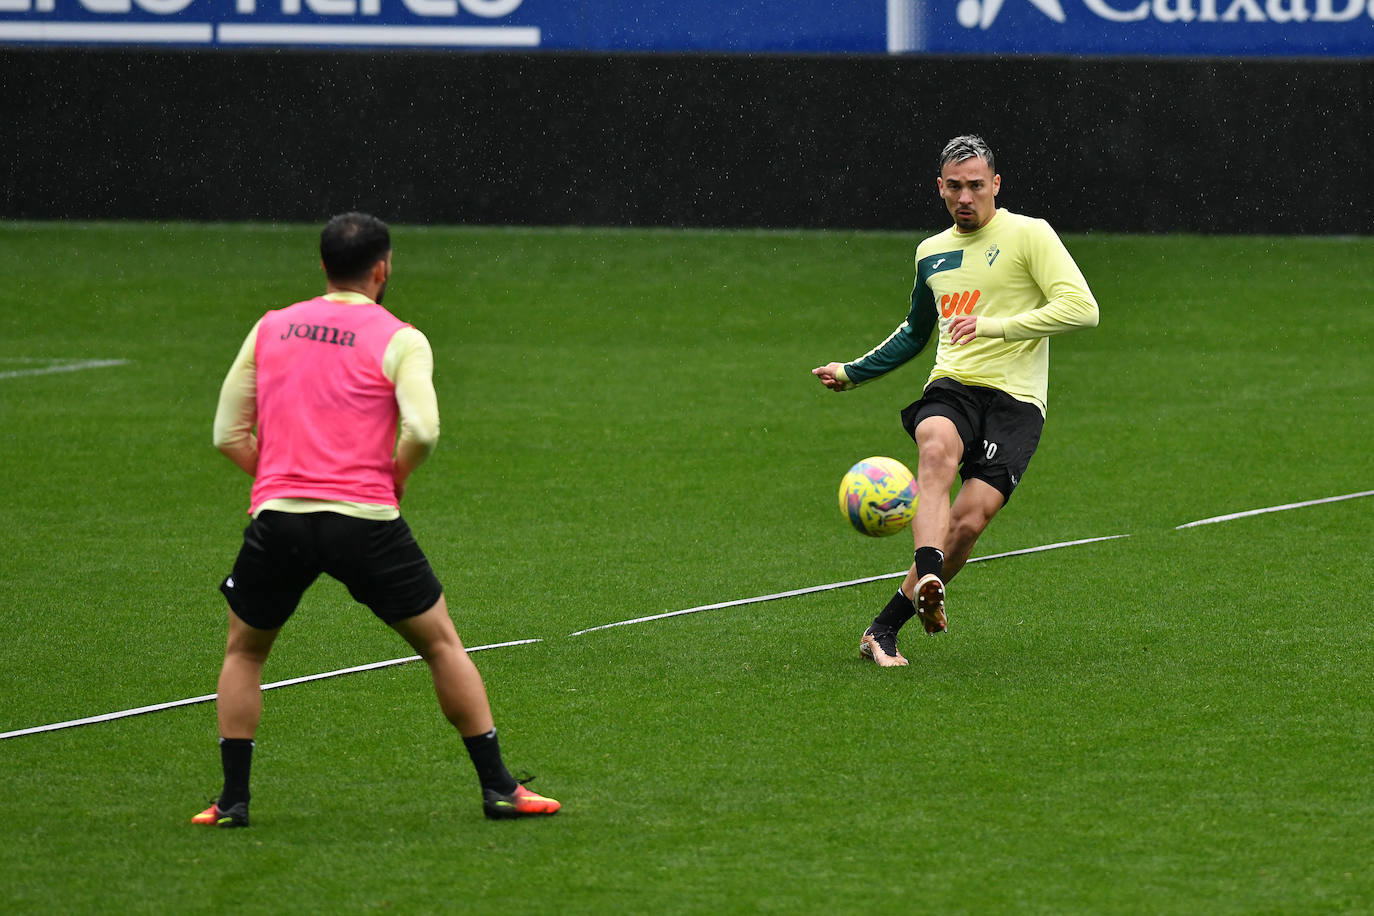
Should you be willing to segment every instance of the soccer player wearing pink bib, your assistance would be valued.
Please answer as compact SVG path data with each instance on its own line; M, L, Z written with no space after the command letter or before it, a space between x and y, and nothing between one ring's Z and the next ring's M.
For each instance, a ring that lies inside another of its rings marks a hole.
M320 252L327 283L325 295L265 314L249 333L223 383L214 424L214 445L253 478L249 524L232 571L220 586L229 606L227 647L216 694L224 788L210 807L191 819L197 825L248 827L249 780L255 737L262 709L260 676L275 638L308 587L323 572L344 583L352 596L405 638L428 665L442 712L458 730L479 777L485 816L496 819L555 814L560 802L532 793L513 778L503 762L483 681L457 635L439 582L399 512L399 503L410 474L430 455L439 437L439 415L432 381L433 355L426 337L381 306L392 264L390 234L384 222L363 213L334 216L321 233Z

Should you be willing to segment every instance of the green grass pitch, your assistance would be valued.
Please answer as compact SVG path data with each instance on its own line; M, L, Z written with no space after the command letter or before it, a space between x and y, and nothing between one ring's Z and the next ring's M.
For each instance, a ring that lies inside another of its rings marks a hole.
M389 307L431 336L444 426L439 452L413 479L404 511L439 572L466 644L543 640L478 654L510 764L566 805L551 822L486 823L462 746L439 715L422 665L411 664L268 692L254 771L253 828L242 832L193 829L187 821L219 787L213 706L207 704L0 741L0 908L7 912L954 913L1354 913L1374 910L1374 656L1370 625L1374 499L1356 499L1177 530L1194 519L1374 489L1373 239L1066 236L1101 304L1101 325L1052 342L1050 414L1041 448L1015 498L984 536L976 556L1108 534L1130 537L971 565L949 588L950 634L904 637L911 667L887 672L859 661L858 635L895 586L887 581L588 633L574 631L645 615L893 572L909 562L910 539L857 537L836 508L837 481L854 460L876 453L916 461L896 414L921 388L931 355L855 392L830 394L809 376L814 365L863 353L904 317L919 234L453 229L398 227ZM216 586L236 552L250 482L209 444L218 382L257 315L320 291L315 226L0 224L0 409L5 478L0 494L0 732L214 692L225 614ZM270 682L410 654L403 643L330 581L317 585L281 638L265 675ZM19 374L64 360L126 360L81 371Z

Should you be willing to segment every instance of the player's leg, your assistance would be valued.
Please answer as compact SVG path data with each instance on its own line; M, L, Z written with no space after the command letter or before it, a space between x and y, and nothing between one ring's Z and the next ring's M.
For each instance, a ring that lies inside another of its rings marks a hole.
M230 609L228 613L229 623L225 657L218 680L216 701L217 717L221 739L240 740L253 740L260 721L262 708L261 681L263 667L280 629L262 630L249 625Z
M484 813L491 819L555 814L561 806L557 801L536 794L521 786L508 771L503 761L486 691L480 674L459 639L448 611L445 598L441 595L436 603L422 614L389 623L408 642L428 665L441 710L458 731L477 771L483 791Z
M951 508L951 522L946 542L943 566L945 583L950 581L965 565L976 542L991 520L1006 502L1006 497L997 489L982 479L972 478L964 482Z
M897 593L889 601L862 636L860 649L862 654L884 667L907 665L907 661L897 649L897 633L910 618L919 614L924 628L931 633L942 632L946 627L943 608L943 589L940 565L944 543L950 522L950 494L964 449L962 439L953 420L944 415L930 415L918 421L913 433L918 449L918 490L920 495L912 528L916 550L915 560Z
M217 687L216 706L224 784L217 802L191 820L196 824L232 827L248 826L249 785L255 736L262 713L261 679L263 667L280 628L292 614L303 592L318 574L299 548L305 520L288 514L268 511L255 518L246 529L243 543L232 572L219 587L229 603L226 649Z
M963 484L951 508L951 520L945 549L944 576L946 583L965 566L977 541L992 519L1007 503L1024 475L1037 448L1045 419L1035 405L1019 401L1002 391L988 394L982 432L984 439L981 448L966 456L962 466Z
M425 612L390 624L415 650L428 665L442 712L465 739L492 731L494 725L489 703L480 674L459 639L448 611L445 598L441 595L436 603Z
M950 527L951 513L950 495L963 457L964 447L958 429L953 420L946 416L938 415L925 418L916 428L914 433L919 457L917 476L919 498L912 526L916 549L929 546L942 550ZM914 582L904 582L904 591L910 596Z
M915 553L914 561L903 582L901 592L910 600L927 633L936 634L948 630L944 606L944 584L947 580L946 556L951 520L950 494L965 452L963 439L954 421L949 416L935 415L922 420L914 432L919 454L918 489L920 496L913 524Z
M229 609L228 614L229 624L225 655L217 685L216 703L223 781L221 793L213 805L191 819L194 824L229 827L248 826L248 804L250 800L250 779L254 738L262 712L261 679L263 666L280 629L262 630L250 626Z
M324 570L347 585L351 595L401 635L427 664L442 713L457 729L478 774L482 788L485 811L489 817L514 817L557 812L559 803L528 792L509 773L502 760L483 680L457 636L440 583L403 518L384 521L359 519L332 513L319 513L318 534Z

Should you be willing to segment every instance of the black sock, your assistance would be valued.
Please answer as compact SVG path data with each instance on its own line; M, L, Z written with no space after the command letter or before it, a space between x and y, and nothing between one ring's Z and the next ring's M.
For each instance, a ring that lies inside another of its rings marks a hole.
M932 546L924 546L916 549L914 559L917 573L919 577L932 574L944 581L943 569L944 553L940 550Z
M247 803L250 799L249 784L252 756L255 744L252 739L233 739L219 738L224 779L223 789L217 805L222 812L240 802Z
M895 630L900 629L915 613L915 607L913 601L905 596L899 589L893 597L873 621L875 626L889 627Z
M505 766L500 753L496 730L494 727L490 732L462 739L476 770L483 789L490 789L505 795L513 793L518 785Z

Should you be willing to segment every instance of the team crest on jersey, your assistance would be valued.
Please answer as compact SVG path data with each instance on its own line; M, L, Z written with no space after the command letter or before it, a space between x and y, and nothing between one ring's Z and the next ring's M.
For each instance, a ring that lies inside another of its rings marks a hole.
M994 262L1000 254L1000 250L994 242L988 248L985 252L985 257L989 266L992 266Z

